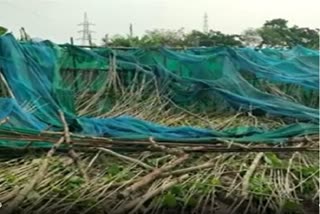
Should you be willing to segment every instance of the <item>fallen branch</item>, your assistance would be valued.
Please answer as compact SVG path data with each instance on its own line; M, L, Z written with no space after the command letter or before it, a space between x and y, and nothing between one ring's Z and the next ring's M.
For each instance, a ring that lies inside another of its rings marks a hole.
M163 176L166 177L170 175L177 175L184 174L200 170L209 168L213 167L216 163L214 163L210 161L201 165L191 167L182 169L180 169L170 172L164 173Z
M88 182L90 181L88 176L87 176L86 172L81 165L80 161L77 154L74 150L73 148L73 144L71 140L71 137L68 124L67 123L63 112L61 111L59 111L60 117L62 122L64 126L64 136L66 144L69 146L69 150L68 153L69 155L73 160L75 164L78 168L80 172L83 176L87 183Z
M203 147L191 148L184 151L187 153L254 153L260 152L287 153L301 152L306 153L319 153L319 146L312 146L298 147L294 146L286 147L270 147L252 146L248 149L236 148L230 148L218 146L211 147ZM15 148L5 147L0 147L0 154L3 156L18 156L22 155L31 151L39 153L43 152L47 152L50 148L39 148L30 146L29 148L19 147ZM129 152L150 151L155 152L159 151L159 149L144 147L139 148L132 146L128 145L124 146L118 146L102 145L97 146L100 148L107 148L119 153L124 152L131 153ZM91 153L95 153L98 151L97 147L88 144L73 144L79 152ZM62 153L67 153L68 149L64 148L60 148L56 151Z
M13 190L9 193L8 192L5 196L1 197L0 196L0 201L2 204L10 200L16 196L19 192L20 188L17 186L15 186Z
M149 139L152 146L170 154L176 155L179 157L178 158L174 160L166 166L162 166L161 168L157 168L155 169L150 173L146 175L136 182L127 188L122 192L119 194L123 197L128 197L132 193L142 188L158 178L159 177L164 173L169 171L189 158L189 154L185 153L183 150L175 148L166 148L168 147L158 145L153 139L152 137Z
M103 151L120 159L127 161L132 162L149 170L152 169L153 169L155 168L139 160L123 155L120 154L108 149L104 148L97 148L102 151Z
M245 149L247 149L250 147L244 144L236 143L233 141L231 141L219 139L219 142L221 142L229 146L227 147L230 148L233 146Z
M111 213L117 214L128 213L129 210L130 212L130 214L136 213L143 205L147 200L149 200L154 197L167 190L178 183L188 178L190 176L186 175L184 175L177 178L176 178L169 182L152 191L148 192L145 194L131 201L125 205L126 206L121 207L113 212Z
M175 155L180 156L185 153L182 149L173 148L169 148L163 145L158 145L151 136L149 139L149 140L152 146L153 147L157 149L161 150L169 154L171 154Z
M180 141L182 142L157 142L155 145L170 147L184 147L185 152L258 152L285 152L302 151L319 152L319 146L309 147L301 147L297 148L291 144L306 142L319 142L319 135L312 135L307 138L305 137L296 137L290 138L282 144L267 144L261 143L248 146L249 147L244 146L241 148L233 143L229 149L226 143L223 145L217 141L213 141L213 140L197 142L196 140L186 142ZM77 137L72 134L72 143L78 147L76 148L102 147L106 148L125 146L131 147L131 149L140 150L149 150L151 149L146 147L153 143L149 141L111 140L108 138L99 138L87 136ZM55 143L60 137L63 132L55 132L36 134L21 133L16 131L1 130L0 135L0 140L8 140L34 142L42 142ZM157 146L152 146L152 150L162 150ZM142 147L140 148L132 148L133 145ZM293 146L284 146L289 144Z
M156 179L161 176L161 174L169 171L170 170L183 162L188 159L189 155L188 154L184 154L184 155L179 158L178 158L172 162L168 165L160 168L155 169L155 170L141 178L141 179L124 190L120 195L124 197L128 197L132 193L138 190L147 185Z
M264 156L264 153L260 152L261 153L258 153L250 166L243 178L242 187L242 195L245 199L246 198L248 197L248 193L249 183L250 179L254 172L256 168L259 163L260 159Z

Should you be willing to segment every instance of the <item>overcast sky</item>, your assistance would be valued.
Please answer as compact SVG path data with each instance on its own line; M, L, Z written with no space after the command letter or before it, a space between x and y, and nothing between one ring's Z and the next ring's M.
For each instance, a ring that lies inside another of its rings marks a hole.
M168 29L176 29L183 27L187 30L195 29L202 30L204 13L207 12L210 29L219 30L226 33L240 33L245 29L251 27L258 27L262 25L265 20L276 18L284 18L289 20L289 25L295 24L299 26L316 28L320 28L320 0L210 0L0 0L0 24L8 28L17 35L19 29L22 25L32 37L38 37L51 40L58 43L63 43L68 42L71 36L75 38L79 37L77 31L81 29L77 24L82 22L84 12L88 13L89 20L96 24L91 28L96 32L92 37L98 40L94 41L100 43L101 38L107 33L112 35L128 33L129 23L133 23L133 30L135 35L140 35L149 29L163 28Z

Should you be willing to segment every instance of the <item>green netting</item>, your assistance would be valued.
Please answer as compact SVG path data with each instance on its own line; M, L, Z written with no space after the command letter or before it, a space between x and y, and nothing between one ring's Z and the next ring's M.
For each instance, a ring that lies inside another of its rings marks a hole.
M15 130L32 130L40 132L44 130L63 130L58 111L64 111L71 131L87 135L127 139L145 139L152 136L158 140L181 141L202 141L220 138L229 139L241 142L247 141L262 142L280 142L290 137L318 133L319 114L317 105L319 84L319 65L314 60L320 56L318 52L300 47L290 50L269 50L256 51L249 49L234 49L226 47L214 48L203 48L175 51L168 48L120 50L102 49L84 49L70 45L58 46L48 41L40 43L19 43L9 34L0 37L0 65L1 71L15 98L1 98L0 103L3 107L0 112L0 120L10 116L10 121L4 124L0 128ZM263 113L296 120L296 124L286 126L276 130L268 130L264 128L248 127L218 131L193 127L167 127L124 115L112 118L82 117L77 106L81 105L85 108L96 108L100 113L108 111L121 94L141 87L145 88L143 96L159 96L160 99L164 97L179 107L190 108L196 112L213 112L218 109L226 111L239 111L258 110ZM270 84L277 86L284 94L270 92ZM22 146L20 142L15 144L2 141L2 146ZM291 93L299 99L290 99ZM89 104L85 101L88 97L92 100ZM292 93L298 87L299 93ZM26 108L26 104L32 107Z

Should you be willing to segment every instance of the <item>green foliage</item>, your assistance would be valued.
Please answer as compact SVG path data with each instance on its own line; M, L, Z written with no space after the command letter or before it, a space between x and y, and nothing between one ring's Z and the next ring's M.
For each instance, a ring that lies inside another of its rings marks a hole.
M193 207L197 205L199 200L199 196L204 195L210 194L214 188L218 187L216 186L221 186L221 182L219 178L213 178L205 181L196 181L185 184L178 184L169 189L167 193L162 196L161 195L161 200L162 206L172 208L176 207L179 203L189 206ZM193 193L192 197L187 197L186 199L186 194L189 194L190 189L193 189Z
M271 27L280 29L287 28L287 25L288 21L284 19L279 18L277 19L273 19L265 22L264 27Z
M218 178L214 178L211 180L211 184L214 186L221 186L222 185L220 179Z
M183 28L182 28L178 30L164 30L162 29L158 30L158 29L150 31L147 31L146 34L142 37L141 42L141 46L171 46L180 47L184 46L184 38L185 34Z
M18 178L17 176L9 172L6 172L3 178L5 179L5 181L4 186L7 187L11 187L15 185L16 181Z
M195 207L198 203L198 200L200 200L195 197L191 197L187 200L186 204L191 207Z
M297 26L292 26L294 27L290 28L291 34L290 42L291 46L298 44L306 47L315 49L319 49L319 30L306 28L300 28Z
M319 167L315 166L305 166L307 167L302 167L301 171L302 171L303 176L307 178L308 177L312 176L318 173L319 173Z
M301 28L297 26L288 27L288 21L283 19L274 19L267 22L261 28L257 29L258 34L260 35L263 41L259 46L276 47L287 47L291 48L297 45L301 45L308 48L319 49L319 29Z
M163 196L163 202L162 200L163 206L172 208L176 207L177 203L176 197L173 193L169 192Z
M264 159L266 163L274 168L281 168L286 167L281 159L279 159L275 153L273 153L269 152L271 153L267 153L264 155Z
M171 188L171 193L172 193L178 196L182 196L183 194L183 189L181 185L176 185Z
M74 188L78 188L84 183L84 179L82 177L76 176L72 176L69 181L69 187Z
M189 34L186 35L184 41L187 47L188 46L215 46L219 45L232 46L241 46L242 44L238 35L231 35L225 34L221 33L223 32L210 30L210 32L206 34L199 31L194 30Z
M119 35L115 35L115 36L111 38L111 42L107 45L121 47L129 47L138 46L140 41L138 37L131 37L127 36L127 37Z
M76 193L74 193L74 191L80 188L85 182L83 178L79 176L75 175L68 180L67 185L63 190L64 191L60 191L63 189L59 188L55 188L55 191L53 192L64 194L62 195L72 193L73 197L77 197Z
M297 167L293 166L293 169L292 167L293 172L297 174L301 174L303 177L304 178L308 178L313 176L317 174L320 170L318 166L303 166L303 167L301 166Z
M152 47L167 46L174 47L197 46L213 46L218 45L237 46L241 46L240 36L236 35L232 35L224 34L219 31L211 31L206 34L199 31L194 30L190 33L185 33L183 28L177 30L171 30L157 29L150 31L146 31L145 35L142 36L141 39L139 37L135 37L116 35L112 37L110 43L106 45L112 46L131 47Z
M172 47L217 46L235 46L272 47L293 47L297 45L301 45L308 48L319 49L319 29L302 28L295 25L289 28L287 20L278 18L266 21L262 27L256 29L250 28L244 31L241 35L229 34L225 34L219 31L211 30L207 33L204 33L196 30L186 33L183 28L176 30L170 30L158 29L147 31L141 38L137 37L117 35L111 38L110 42L107 42L104 38L103 42L107 45L111 46L132 47L149 47L168 46Z
M286 213L303 213L303 210L301 210L301 207L299 203L291 200L286 200L288 201L285 201L282 207L283 212Z
M0 26L0 36L6 33L7 31L8 30L4 27Z
M261 44L262 40L262 39L257 29L251 28L250 28L246 30L241 34L241 40L243 44L243 45L248 46L253 46L255 47Z
M107 170L109 175L110 174L112 176L114 176L121 172L121 167L120 169L119 165L115 164L112 164Z
M250 183L249 182L249 187L250 191L254 192L255 193L259 194L259 193L263 195L268 195L272 193L272 191L268 182L265 178L259 175L252 177Z

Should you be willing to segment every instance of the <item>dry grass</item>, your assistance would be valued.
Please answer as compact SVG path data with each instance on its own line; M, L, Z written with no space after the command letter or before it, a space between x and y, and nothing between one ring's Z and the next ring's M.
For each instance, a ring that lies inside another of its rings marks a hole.
M318 153L265 153L261 154L253 153L220 153L190 154L188 158L168 171L161 171L149 182L145 184L142 180L155 170L168 166L176 159L176 155L166 151L160 152L112 152L101 149L96 153L81 153L79 159L89 179L87 182L78 166L73 163L72 158L59 154L50 158L47 173L44 178L28 194L19 207L21 213L119 213L123 207L131 205L130 209L125 211L134 210L138 212L151 213L186 212L192 210L196 213L218 213L229 208L228 213L264 213L277 212L300 213L304 210L311 208L317 204L319 199L319 162ZM45 153L29 153L19 158L3 157L0 166L0 201L4 204L8 203L33 177L45 159ZM264 124L269 127L276 127L282 125L281 121L277 122L266 118L256 118L241 115L225 117L201 118L197 120L194 116L184 113L184 119L168 120L170 124L177 124L196 125L206 127L206 119L214 128L242 125ZM141 186L123 197L122 193L131 186L139 182ZM141 204L137 202L137 198L145 202Z
M142 166L136 162L119 158L101 151L96 154L81 154L81 163L85 166L89 179L89 183L85 180L77 167L71 164L73 160L61 155L50 158L48 171L44 179L38 182L37 187L30 192L20 206L22 213L41 212L49 213L53 212L61 213L81 211L81 213L102 213L125 206L136 198L142 197L162 187L160 192L149 197L142 206L135 209L151 213L168 208L187 210L192 209L204 213L212 213L223 208L247 210L243 213L264 213L278 211L282 209L286 211L304 209L303 204L308 201L312 201L316 204L318 199L319 181L318 156L298 153L277 155L273 153L262 154L260 161L255 166L251 165L257 154L253 153L245 154L220 154L192 155L178 166L167 172L162 172L151 182L133 191L126 197L121 197L120 193L149 174L152 170ZM43 156L30 154L19 159L2 160L1 167L0 201L5 204L11 199L8 195L15 194L17 188L22 188L30 182L31 178L37 171L43 160ZM174 155L160 152L156 153L143 152L139 153L121 154L141 161L155 169L159 169L174 159ZM187 176L179 182L172 181L182 176ZM173 182L168 188L164 188L169 182ZM245 190L246 197L242 197Z

